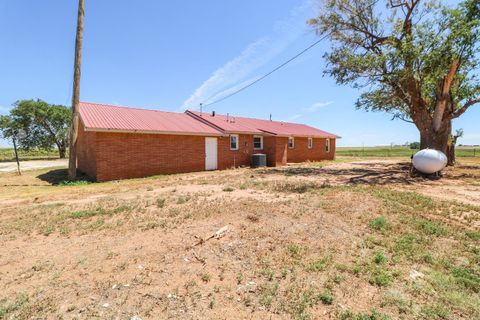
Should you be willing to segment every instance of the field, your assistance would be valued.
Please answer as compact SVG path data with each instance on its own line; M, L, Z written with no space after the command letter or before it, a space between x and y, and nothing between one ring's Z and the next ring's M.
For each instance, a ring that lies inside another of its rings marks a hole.
M24 161L25 160L32 160L51 159L55 159L59 157L57 150L32 149L28 151L22 150L18 150L20 160ZM15 161L15 154L13 148L0 148L0 162L11 161Z
M62 168L27 171L20 178L11 172L0 175L0 319L266 319L480 319L480 158L461 158L459 166L447 169L442 180L408 176L408 157L387 159L340 157L337 161L291 165L280 168L252 169L244 168L224 171L181 174L103 183L65 182L66 170Z
M389 147L388 145L383 147L338 147L335 153L339 156L370 157L409 157L419 151L414 149L413 150L408 147L400 146ZM480 147L460 147L456 146L456 157L480 157Z

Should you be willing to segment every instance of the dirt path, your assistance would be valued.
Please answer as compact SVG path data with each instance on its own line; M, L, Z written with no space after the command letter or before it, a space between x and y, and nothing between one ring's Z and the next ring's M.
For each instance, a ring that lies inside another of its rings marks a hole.
M39 169L54 167L65 167L68 163L68 159L59 159L55 160L42 160L20 161L20 167L22 171L32 170ZM0 162L0 172L15 172L17 169L17 162Z

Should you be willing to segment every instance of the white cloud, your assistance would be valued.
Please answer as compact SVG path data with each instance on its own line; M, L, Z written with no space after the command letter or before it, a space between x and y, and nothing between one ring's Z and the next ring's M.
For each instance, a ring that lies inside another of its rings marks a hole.
M314 112L321 108L325 107L332 104L333 102L334 101L330 101L326 102L317 102L311 105L311 106L304 109L307 112Z
M194 92L189 98L184 101L181 109L192 108L197 108L200 103L206 103L214 101L214 97L225 96L227 91L230 92L234 91L232 87L239 87L239 82L245 83L245 79L249 77L259 68L263 66L284 50L294 41L299 38L306 29L305 19L314 13L314 6L312 0L305 0L302 4L291 11L288 18L278 21L273 25L273 34L258 39L250 44L236 57L230 60L217 70L199 87Z

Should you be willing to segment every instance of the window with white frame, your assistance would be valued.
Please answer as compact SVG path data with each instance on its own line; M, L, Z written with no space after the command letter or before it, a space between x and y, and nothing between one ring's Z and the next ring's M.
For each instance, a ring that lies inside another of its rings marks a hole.
M239 136L237 135L230 135L230 150L238 150L239 148Z
M294 149L294 139L293 137L289 137L288 140L288 148L292 149L293 147Z
M308 140L307 146L309 150L310 149L313 147L313 138L309 137Z
M330 151L330 139L327 138L326 141L326 152L329 153Z
M254 136L253 141L254 150L263 150L263 136Z

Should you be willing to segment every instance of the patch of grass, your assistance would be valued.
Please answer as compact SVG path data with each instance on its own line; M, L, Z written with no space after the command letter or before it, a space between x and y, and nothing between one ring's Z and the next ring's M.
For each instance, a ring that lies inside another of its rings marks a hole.
M179 196L177 199L177 204L183 204L187 202L191 199L191 196L190 195L186 195L184 196Z
M466 231L465 234L469 239L477 241L480 240L480 234L479 232L471 231Z
M163 198L157 198L156 202L157 208L163 208L165 205L166 200Z
M279 284L277 283L272 283L274 284L266 285L262 285L260 288L261 295L259 300L260 304L268 308L271 306L276 297L278 293L279 288Z
M104 215L108 213L104 208L99 206L100 207L94 208L96 209L91 209L76 211L72 212L70 216L74 219L81 219L88 218L99 215Z
M397 253L404 254L410 257L412 257L416 252L416 245L420 243L420 239L415 235L411 234L406 234L396 240L395 244L394 249Z
M420 312L421 317L425 319L448 319L450 314L448 310L443 306L438 305L436 306L427 306L422 308Z
M445 229L440 225L439 224L429 220L421 220L419 223L421 229L424 234L438 236L445 235L446 233Z
M377 251L374 255L373 261L377 264L383 264L387 262L387 258L383 252L379 251Z
M224 192L233 192L234 190L234 188L229 186L225 187L222 189Z
M25 307L29 300L27 295L23 294L19 294L14 301L10 301L6 299L4 299L0 300L0 318L1 320L9 318L12 318L8 316L24 307Z
M480 293L480 274L474 270L469 268L465 268L450 266L450 270L456 281L460 285L469 290L476 293Z
M59 186L79 186L88 185L92 183L92 181L84 180L77 180L73 181L63 180L58 183Z
M385 217L384 216L380 216L380 217L374 219L369 223L369 227L375 230L382 231L386 230L390 227L389 226Z
M48 236L54 232L55 228L53 225L46 225L43 230L42 233L44 236Z
M207 282L209 282L211 279L211 275L208 273L203 273L201 276L202 281Z
M390 320L391 318L387 315L374 310L370 313L354 313L351 311L347 310L347 311L342 312L340 316L339 315L339 320Z
M323 304L330 305L333 303L334 298L330 291L324 291L319 295L319 299Z
M292 243L287 246L287 249L291 257L296 258L298 258L300 255L302 249L298 244Z
M320 272L325 270L327 266L328 262L328 258L323 258L312 262L308 264L307 268L309 271Z
M380 287L386 286L390 285L393 281L393 277L391 273L386 270L382 269L377 269L375 270L374 270L372 275L369 281L373 285Z
M300 182L295 183L285 182L277 182L272 187L274 191L289 193L304 193L316 187L316 185L312 183Z

